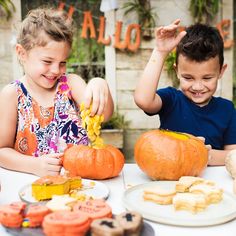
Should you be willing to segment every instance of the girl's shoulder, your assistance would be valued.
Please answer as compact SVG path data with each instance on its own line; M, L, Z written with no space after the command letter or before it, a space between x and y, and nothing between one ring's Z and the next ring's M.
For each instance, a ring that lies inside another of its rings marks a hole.
M17 92L15 87L13 83L9 84L2 88L1 93L0 91L0 95L1 105L2 105L6 108L8 108L10 110L11 107L16 107L17 105Z
M69 85L71 92L72 90L72 95L78 93L83 93L86 87L86 82L79 76L75 74L69 74L67 77L68 81L68 85Z
M60 80L59 78L59 83L60 87L62 85L68 85L70 89L74 87L75 86L81 85L84 84L82 85L86 84L84 80L79 76L75 74L69 74L61 76Z
M78 104L81 103L84 96L84 94L86 87L86 82L79 76L75 74L69 74L66 76L62 76L60 79L59 83L58 90L60 94L65 94Z
M13 98L11 97L13 96L17 97L16 88L14 82L13 82L9 84L8 84L2 88L1 92L1 96Z
M84 80L78 75L74 74L68 74L66 77L68 82L70 85L77 84L84 84L82 85L86 84Z

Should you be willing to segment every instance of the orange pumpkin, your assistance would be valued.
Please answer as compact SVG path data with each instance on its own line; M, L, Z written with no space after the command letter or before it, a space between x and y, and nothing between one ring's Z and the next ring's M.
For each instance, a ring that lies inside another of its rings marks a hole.
M179 133L170 131L162 130L153 130L145 133L140 136L135 145L135 160L139 167L152 179L157 180L178 180L182 176L198 176L206 166L208 161L208 151L203 142L203 141L189 134L183 133Z
M105 145L99 148L81 145L76 145L67 149L64 154L63 161L63 165L66 170L68 170L71 176L81 176L82 178L97 179L105 179L114 177L118 176L124 165L125 160L123 154L116 148L110 145Z

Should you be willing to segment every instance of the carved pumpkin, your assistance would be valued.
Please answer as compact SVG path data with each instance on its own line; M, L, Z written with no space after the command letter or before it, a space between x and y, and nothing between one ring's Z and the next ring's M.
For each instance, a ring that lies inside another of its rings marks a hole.
M208 161L208 151L203 142L203 141L189 134L175 132L162 130L153 130L142 134L138 140L135 145L135 160L138 165L151 179L157 180L178 180L182 176L198 176L206 166Z
M69 171L70 176L81 176L82 178L97 179L105 179L114 177L118 176L124 165L124 157L122 153L116 148L110 145L105 145L101 148L97 148L83 145L79 145L77 146L73 146L66 150L64 154L63 161L63 165L65 169Z

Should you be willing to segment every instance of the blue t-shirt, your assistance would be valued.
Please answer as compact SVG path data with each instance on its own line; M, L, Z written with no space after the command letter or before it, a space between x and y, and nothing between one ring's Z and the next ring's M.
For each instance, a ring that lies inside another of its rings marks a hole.
M166 88L157 90L158 95L162 98L162 108L158 113L160 117L160 128L174 131L183 132L189 133L196 136L201 136L205 138L205 143L211 145L213 149L217 149L220 150L224 149L224 145L236 144L236 111L232 102L226 99L219 97L213 97L210 101L206 106L200 107L195 104L184 95L181 91L171 87Z

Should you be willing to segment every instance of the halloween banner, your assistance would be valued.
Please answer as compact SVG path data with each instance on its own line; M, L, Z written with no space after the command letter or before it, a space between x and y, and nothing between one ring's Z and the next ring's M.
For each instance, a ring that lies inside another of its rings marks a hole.
M82 25L81 38L87 39L92 38L96 40L98 44L99 43L107 46L112 45L114 48L125 51L135 52L139 49L141 42L142 29L140 25L136 23L131 24L127 25L125 31L124 38L122 39L123 26L123 22L119 21L115 22L115 31L113 40L111 35L105 36L106 19L103 15L99 17L99 26L96 30L93 19L96 19L92 15L91 11L83 11L83 21ZM234 44L233 40L229 39L229 28L231 24L230 19L224 19L216 25L224 41L224 48L231 48ZM68 9L68 15L71 19L75 10L74 6L70 5ZM64 10L66 4L64 2L60 2L58 6L58 10ZM186 28L182 26L178 28L180 32Z

